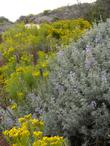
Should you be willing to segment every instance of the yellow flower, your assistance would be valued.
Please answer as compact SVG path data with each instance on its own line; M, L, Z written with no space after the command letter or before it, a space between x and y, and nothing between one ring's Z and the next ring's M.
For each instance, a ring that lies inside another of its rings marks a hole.
M14 48L9 48L8 51L10 53L14 52Z
M43 77L48 77L49 73L50 72L47 71L43 72Z
M8 54L8 52L6 51L5 52L4 50L3 55L5 58Z
M18 136L18 132L16 127L14 127L10 130L9 131L9 137L17 137Z
M38 71L34 72L31 74L36 77L39 77L40 76L40 72Z
M31 119L32 124L36 126L39 125L39 120L35 119Z
M15 62L15 58L14 57L10 57L9 59L9 63L10 62L14 63Z
M40 131L34 131L33 133L34 137L39 139L42 138L42 132Z
M16 69L16 72L24 72L24 71L23 67L20 67Z
M19 97L23 97L24 95L24 93L20 92L18 92L17 95Z
M18 132L15 133L11 135L10 133L10 137L18 137Z
M41 140L38 140L34 142L33 145L34 146L48 146L47 143Z
M30 122L26 121L26 119L24 119L25 121L21 123L23 131L24 130L28 128L29 123Z
M16 110L17 109L17 105L18 104L14 103L9 107L13 110Z
M11 146L18 146L18 144L14 144Z
M32 116L33 115L29 114L25 116L24 117L24 118L29 120L30 118L31 120Z
M20 118L17 120L21 123L25 122L25 119L24 118Z
M53 144L57 146L58 145L62 143L63 143L63 137L55 136L53 137L43 137L43 139L41 139L47 143Z
M64 142L64 141L63 137L56 136L52 137L43 137L43 132L39 131L41 130L37 131L37 130L41 128L39 127L44 125L44 123L43 122L37 119L32 119L32 115L30 114L27 115L22 118L19 118L18 121L21 122L20 126L19 128L15 127L12 128L12 129L4 131L3 134L9 138L12 144L12 146L19 146L24 144L24 146L26 146L30 143L26 143L25 145L25 140L28 140L34 136L34 143L31 143L32 146L62 146ZM35 129L34 124L36 124L36 128ZM37 129L36 130L36 131L33 130Z
M3 135L8 136L9 135L9 131L7 130L6 129L3 133Z
M21 132L20 135L21 136L23 136L28 137L30 134L31 133L27 130L25 130Z
M40 58L44 58L45 56L45 55L44 51L40 51L39 50L38 55Z
M41 63L41 67L44 68L46 68L48 64L48 62L46 60L45 62Z

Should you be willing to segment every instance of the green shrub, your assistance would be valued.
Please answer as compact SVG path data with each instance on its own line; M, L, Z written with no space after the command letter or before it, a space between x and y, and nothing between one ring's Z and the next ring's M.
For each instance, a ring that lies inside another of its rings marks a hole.
M54 23L37 25L33 24L28 24L26 25L22 23L18 23L14 25L9 29L3 33L2 38L2 42L0 45L0 64L0 98L0 103L2 102L4 106L5 104L6 111L14 102L17 106L17 110L15 110L14 115L18 116L30 113L39 113L39 109L35 110L38 96L38 92L42 81L43 81L42 86L46 81L49 73L48 70L48 58L53 57L57 50L61 49L61 46L66 45L68 45L70 41L71 43L72 38L75 42L87 29L89 29L91 25L88 21L81 19L77 19L79 20L67 20L59 21ZM36 98L36 102L32 101ZM30 95L34 95L31 98Z
M86 33L86 35L81 38L75 43L71 44L68 48L61 51L57 53L57 58L50 61L50 68L51 72L46 86L43 85L39 93L41 97L43 102L44 114L45 126L46 124L45 133L52 135L61 134L65 135L69 137L73 137L73 141L72 146L74 145L79 146L78 145L89 146L92 142L99 146L100 142L100 146L107 145L107 139L110 132L110 19L105 23L101 23Z
M106 21L107 18L110 18L110 12L109 14L110 8L110 0L98 0L93 4L92 4L90 8L86 14L85 17L86 19L92 22L94 21L99 22L101 20Z

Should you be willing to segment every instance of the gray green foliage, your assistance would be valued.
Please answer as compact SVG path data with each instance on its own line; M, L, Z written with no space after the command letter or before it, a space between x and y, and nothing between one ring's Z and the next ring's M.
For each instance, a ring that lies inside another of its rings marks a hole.
M99 22L101 20L105 21L107 18L110 18L110 0L98 0L92 5L91 5L90 9L88 11L85 16L87 16L85 18L90 21L92 22L93 21Z
M50 68L51 72L48 80L46 86L42 86L41 90L39 92L43 102L44 114L44 118L46 127L45 132L46 134L51 135L62 134L68 136L68 137L73 136L77 137L77 136L81 135L81 139L84 139L81 145L85 144L87 146L91 143L98 145L98 142L100 142L102 146L107 143L106 139L110 133L110 19L105 23L101 23L97 26L94 26L94 28L87 32L85 36L75 43L70 45L68 48L63 50L59 52L56 59L50 61ZM75 139L72 140L75 141Z

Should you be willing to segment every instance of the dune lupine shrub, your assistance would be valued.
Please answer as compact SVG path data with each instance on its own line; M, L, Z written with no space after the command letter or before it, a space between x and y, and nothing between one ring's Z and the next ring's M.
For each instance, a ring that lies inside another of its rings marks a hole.
M74 142L70 145L81 145L88 146L93 143L100 146L107 145L107 140L110 129L110 19L105 23L101 23L96 26L96 25L81 38L75 43L71 44L68 48L61 51L57 53L56 59L50 61L50 68L51 72L47 84L41 88L40 94L42 98L45 114L44 113L45 126L46 124L45 132L52 135L57 134L62 134L67 136L71 139L72 136Z
M37 119L32 118L31 114L30 114L28 115L27 115L23 117L18 119L19 123L20 123L19 127L13 127L12 129L4 131L3 133L6 137L7 141L13 146L66 146L64 141L63 137L56 136L52 137L48 137L43 135L43 133L44 123L41 121Z

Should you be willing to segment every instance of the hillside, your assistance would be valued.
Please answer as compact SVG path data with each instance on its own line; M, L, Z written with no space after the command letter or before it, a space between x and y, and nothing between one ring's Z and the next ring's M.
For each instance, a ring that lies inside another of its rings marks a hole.
M99 22L100 20L104 20L104 21L108 18L110 17L110 0L97 0L96 2L90 3L82 3L69 6L70 5L62 7L52 10L46 10L42 13L35 15L32 14L27 16L22 16L16 21L18 22L22 22L22 21L26 23L37 23L48 22L52 22L63 19L69 19L80 18L84 18L89 21L92 22Z
M0 17L0 35L2 33L12 25L13 23L6 18L4 17Z
M79 4L78 6L78 4L70 6L69 5L67 6L62 7L52 10L45 10L44 12L37 15L30 15L26 16L22 16L16 21L19 22L24 21L26 23L31 23L29 22L37 23L48 22L52 22L63 19L67 19L80 18L85 18L90 8L93 4L85 3L83 4Z

